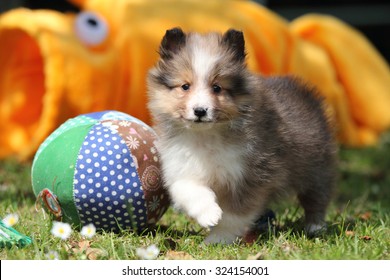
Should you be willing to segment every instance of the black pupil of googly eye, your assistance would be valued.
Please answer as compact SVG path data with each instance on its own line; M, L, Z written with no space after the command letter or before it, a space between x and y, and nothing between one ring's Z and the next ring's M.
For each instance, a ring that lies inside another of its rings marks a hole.
M93 18L88 18L87 21L88 25L93 26L91 27L96 27L98 24L97 20Z
M220 93L222 89L219 85L213 85L213 92L216 93Z
M189 84L184 84L180 87L185 91L189 90L190 86Z

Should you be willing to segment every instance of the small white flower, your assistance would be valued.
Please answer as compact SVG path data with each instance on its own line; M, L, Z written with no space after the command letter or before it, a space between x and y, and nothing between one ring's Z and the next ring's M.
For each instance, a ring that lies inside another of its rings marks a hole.
M129 137L125 137L127 138L126 143L130 148L134 149L138 149L139 145L139 141L135 136L134 138L131 136L127 136Z
M96 227L91 223L90 224L83 226L81 230L81 234L82 236L87 238L91 238L95 235L96 231Z
M119 126L115 124L114 124L111 122L103 122L102 125L110 129L112 131L110 132L118 133Z
M160 251L156 245L152 244L146 248L137 248L136 251L137 256L145 260L153 260L157 258Z
M15 225L19 220L19 218L18 214L14 213L13 214L9 214L4 217L2 221L6 226L11 227Z
M131 122L124 120L120 122L119 121L119 125L123 127L129 127L131 124Z
M67 223L60 222L54 221L53 224L53 228L52 226L51 233L56 237L58 237L62 239L62 240L66 240L70 235L72 232L71 226Z
M60 259L59 256L58 252L53 250L49 251L49 252L45 254L46 259L51 260L58 260Z

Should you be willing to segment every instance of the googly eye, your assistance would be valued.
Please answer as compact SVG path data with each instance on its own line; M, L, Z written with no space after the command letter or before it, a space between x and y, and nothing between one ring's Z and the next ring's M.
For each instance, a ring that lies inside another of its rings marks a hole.
M90 12L81 12L77 17L75 21L75 31L80 40L89 46L96 46L100 44L107 38L109 30L108 31L108 26L106 22L102 17L97 14L93 12Z

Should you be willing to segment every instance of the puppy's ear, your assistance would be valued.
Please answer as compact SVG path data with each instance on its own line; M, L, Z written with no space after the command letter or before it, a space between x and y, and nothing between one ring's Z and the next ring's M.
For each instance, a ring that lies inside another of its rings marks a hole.
M166 33L163 38L160 46L160 50L159 52L162 59L168 59L172 58L173 55L176 54L185 43L186 38L186 34L182 31L182 29L177 27L166 31Z
M246 54L245 47L245 42L243 32L232 29L230 29L223 35L222 39L222 43L226 45L234 54L236 59L239 61L244 61L245 59Z

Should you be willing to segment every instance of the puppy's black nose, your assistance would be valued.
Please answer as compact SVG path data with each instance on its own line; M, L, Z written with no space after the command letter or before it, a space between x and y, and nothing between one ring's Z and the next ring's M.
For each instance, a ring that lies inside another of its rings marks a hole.
M194 107L194 115L200 118L206 116L207 112L207 108L200 107L196 107L195 109Z

